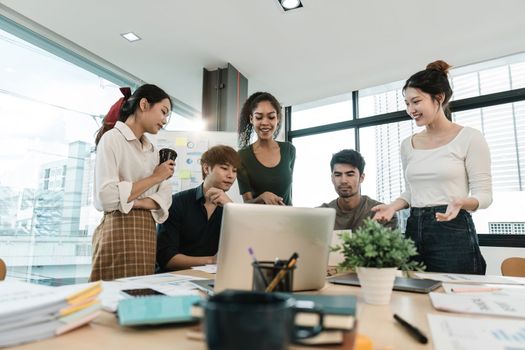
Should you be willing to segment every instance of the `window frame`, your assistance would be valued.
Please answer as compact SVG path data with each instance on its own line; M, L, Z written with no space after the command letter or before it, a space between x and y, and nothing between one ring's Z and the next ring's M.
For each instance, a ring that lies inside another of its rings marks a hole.
M293 107L289 106L285 107L286 128L286 140L292 142L294 138L309 136L330 132L354 128L356 146L356 150L360 152L360 145L359 132L361 128L381 125L405 121L410 119L405 110L392 112L359 118L359 91L352 91L353 118L351 120L296 130L291 130L291 126L293 111ZM456 100L450 102L450 109L452 113L457 112L493 106L505 104L525 101L525 88L516 89ZM480 246L503 247L525 247L525 234L514 234L510 235L482 233L478 235L479 242Z

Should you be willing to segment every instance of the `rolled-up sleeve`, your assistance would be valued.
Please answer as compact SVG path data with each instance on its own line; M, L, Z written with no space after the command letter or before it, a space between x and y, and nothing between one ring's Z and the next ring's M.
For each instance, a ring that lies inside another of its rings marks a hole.
M128 213L133 207L134 201L128 202L128 199L131 193L133 183L128 181L120 181L119 177L118 162L118 158L116 152L119 152L118 145L113 143L111 138L102 138L97 148L96 164L95 169L95 205L98 210L108 212L118 210L124 213Z
M159 205L159 209L151 211L154 219L157 223L161 224L165 222L168 218L169 214L169 210L172 203L172 187L170 181L166 180L161 182L158 189L156 193L149 195L148 197L155 201Z
M486 209L492 202L492 187L491 164L491 159L489 147L481 132L476 130L472 137L471 141L468 148L465 160L465 165L467 173L470 192L470 196L478 200L478 209Z

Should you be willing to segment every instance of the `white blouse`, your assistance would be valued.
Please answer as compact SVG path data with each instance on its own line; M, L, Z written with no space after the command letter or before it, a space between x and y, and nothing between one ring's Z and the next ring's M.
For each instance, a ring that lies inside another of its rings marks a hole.
M133 183L152 175L155 167L159 164L159 153L144 134L141 142L124 122L117 121L114 128L106 132L101 139L97 147L94 188L94 204L96 209L100 211L109 212L117 210L127 214L133 207L134 201L127 202L131 192ZM156 210L151 210L154 220L158 223L163 223L167 218L172 199L172 190L169 181L165 180L149 189L137 198L141 199L150 197L161 207Z
M407 202L411 207L425 207L449 204L453 200L459 198L472 197L478 200L480 209L487 208L492 202L491 158L488 146L482 134L478 130L468 127L463 127L455 138L447 144L433 149L414 149L412 143L412 137L405 139L401 145L401 155L405 179L406 191L401 194L401 198Z

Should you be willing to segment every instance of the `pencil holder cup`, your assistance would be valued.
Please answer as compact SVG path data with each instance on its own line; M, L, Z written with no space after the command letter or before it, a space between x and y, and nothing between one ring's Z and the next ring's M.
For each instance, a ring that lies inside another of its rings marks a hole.
M275 262L269 261L258 261L252 263L253 270L252 289L254 291L266 291L267 288L281 271L284 270L284 275L280 278L275 286L271 291L274 292L293 292L293 275L296 266L286 267L286 261L279 261Z

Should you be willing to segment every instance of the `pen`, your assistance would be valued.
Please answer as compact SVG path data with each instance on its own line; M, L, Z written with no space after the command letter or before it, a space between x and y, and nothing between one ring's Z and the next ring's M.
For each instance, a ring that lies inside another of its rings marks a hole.
M399 322L408 332L411 336L421 343L424 344L428 343L428 339L427 338L420 330L409 323L396 314L393 315L393 316L395 320Z
M296 263L297 262L298 254L297 253L293 253L287 263L279 272L270 283L267 287L265 291L268 292L272 292L273 290L284 276L289 269L293 267Z
M479 292L488 292L501 291L501 288L487 287L465 287L461 288L451 288L451 291L455 293L465 293L474 292L472 293Z
M258 271L265 288L268 286L268 283L264 275L264 274L260 268L260 266L254 254L253 248L249 247L248 250L249 253L252 258L253 262L254 262L254 266Z

